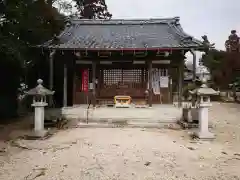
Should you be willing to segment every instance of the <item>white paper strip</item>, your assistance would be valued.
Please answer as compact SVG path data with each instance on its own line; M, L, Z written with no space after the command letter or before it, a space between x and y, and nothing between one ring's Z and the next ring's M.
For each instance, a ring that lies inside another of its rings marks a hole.
M167 88L169 83L169 79L168 76L161 76L160 79L160 86L163 88Z

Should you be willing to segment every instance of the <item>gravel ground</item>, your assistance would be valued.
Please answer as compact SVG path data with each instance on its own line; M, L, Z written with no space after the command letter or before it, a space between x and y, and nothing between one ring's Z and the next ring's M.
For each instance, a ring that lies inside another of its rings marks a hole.
M18 140L12 141L2 144L6 149L0 151L0 179L7 180L77 180L75 179L84 180L106 179L117 180L147 180L195 179L199 180L204 179L216 179L225 180L240 179L240 145L239 141L240 135L239 127L240 105L236 104L225 104L215 103L210 111L210 117L214 127L212 131L216 134L216 138L213 142L191 140L189 137L189 131L160 129L142 129L98 128L100 129L86 128L70 129L59 132L49 139L41 141Z

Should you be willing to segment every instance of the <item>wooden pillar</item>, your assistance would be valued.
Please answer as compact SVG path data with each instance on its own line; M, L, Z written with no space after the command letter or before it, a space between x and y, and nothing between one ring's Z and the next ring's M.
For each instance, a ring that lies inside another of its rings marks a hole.
M182 103L183 89L184 73L184 60L183 60L179 63L178 72L178 78L179 76L178 81L178 107L182 107Z
M196 54L194 50L192 50L190 51L193 56L193 82L196 83Z
M76 70L74 67L73 81L73 100L72 98L73 105L76 104Z
M172 103L172 80L171 71L169 67L169 71L167 72L169 72L168 77L168 81L169 79L168 84L168 103Z
M152 60L148 62L148 79L149 89L148 87L149 91L147 92L149 92L148 97L148 101L149 107L152 107L152 98L153 94L152 85Z
M96 61L92 61L92 86L93 84L92 91L93 96L92 101L93 107L96 107Z
M67 65L65 61L64 64L64 76L63 91L63 107L67 107Z
M173 104L173 84L174 70L174 66L173 68L171 64L169 67L168 73L169 71L169 93L170 91L169 95L170 93L169 103Z
M170 93L169 103L173 104L173 80L171 75L169 78L169 93L170 91L169 95Z
M105 71L100 67L99 66L99 71L98 84L98 96L100 96L101 87L102 88L103 88L103 84L104 80L103 75L104 75L103 71Z
M54 72L54 55L56 51L55 50L51 52L50 51L49 60L49 64L50 62L49 67L49 89L52 90L53 90ZM51 95L49 98L49 106L52 107L53 105L53 98Z

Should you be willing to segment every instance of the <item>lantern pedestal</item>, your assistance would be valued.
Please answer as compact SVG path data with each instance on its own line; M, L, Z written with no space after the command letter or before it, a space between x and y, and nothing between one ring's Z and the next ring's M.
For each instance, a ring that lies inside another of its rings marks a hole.
M208 113L209 107L212 105L209 103L201 103L199 106L198 111L199 127L199 131L194 134L200 139L214 139L215 137L213 133L209 132L209 117Z
M47 131L45 130L44 129L44 110L45 106L49 105L48 104L44 102L36 102L31 105L35 108L34 112L35 110L34 117L34 134L41 137L46 135Z

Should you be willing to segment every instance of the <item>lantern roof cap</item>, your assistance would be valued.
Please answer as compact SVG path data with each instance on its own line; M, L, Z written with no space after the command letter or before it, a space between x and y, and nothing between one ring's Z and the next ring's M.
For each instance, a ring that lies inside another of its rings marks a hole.
M207 84L207 79L204 78L201 80L202 84L200 87L201 88L197 88L189 92L192 94L201 95L209 95L207 96L214 95L218 95L219 93L219 92L214 90L214 89L208 87Z
M26 92L27 95L33 95L31 96L42 95L40 96L52 95L56 92L54 91L52 91L46 88L41 84L43 84L43 80L42 79L38 79L37 82L38 85L34 88L33 88Z

